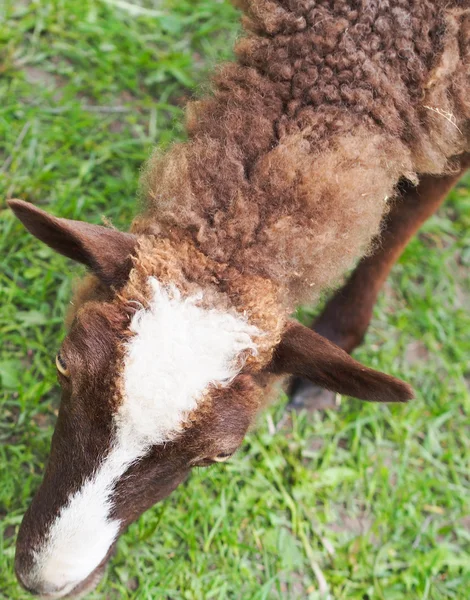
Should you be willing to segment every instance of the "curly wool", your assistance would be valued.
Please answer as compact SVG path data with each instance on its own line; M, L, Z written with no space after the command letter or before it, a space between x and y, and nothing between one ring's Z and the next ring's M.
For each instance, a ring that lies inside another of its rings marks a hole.
M343 272L370 247L400 177L415 180L423 173L441 174L451 167L449 158L470 148L470 9L467 2L436 0L240 0L247 35L236 46L237 62L220 67L214 78L212 95L187 107L188 142L174 146L166 155L154 154L141 178L146 210L133 224L133 232L167 237L176 243L186 239L210 260L229 265L243 274L267 277L284 290L284 305L290 309L296 303L315 297L322 288L332 285Z

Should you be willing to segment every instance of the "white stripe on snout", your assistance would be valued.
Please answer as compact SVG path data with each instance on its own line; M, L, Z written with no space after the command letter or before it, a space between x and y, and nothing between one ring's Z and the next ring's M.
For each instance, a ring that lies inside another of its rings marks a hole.
M35 553L35 567L25 580L33 585L42 584L58 588L65 586L64 594L86 578L101 562L118 534L120 523L109 518L112 507L112 494L114 486L131 464L144 455L152 445L165 443L177 436L190 412L195 409L209 386L227 385L239 373L242 366L241 353L257 353L253 338L260 335L260 331L239 314L212 309L208 310L198 306L203 294L183 299L175 286L164 287L154 278L148 278L152 296L148 309L141 309L133 317L130 328L133 334L126 346L122 378L123 397L115 418L115 437L113 446L96 471L70 499L51 526L44 546Z
M35 553L35 567L32 573L28 575L26 582L31 582L31 587L40 587L45 584L52 589L67 586L63 593L65 594L82 581L100 564L117 535L119 528L119 521L107 519L112 507L111 492L117 480L134 460L119 444L108 455L96 472L94 476L86 481L78 492L73 495L51 526L45 546Z

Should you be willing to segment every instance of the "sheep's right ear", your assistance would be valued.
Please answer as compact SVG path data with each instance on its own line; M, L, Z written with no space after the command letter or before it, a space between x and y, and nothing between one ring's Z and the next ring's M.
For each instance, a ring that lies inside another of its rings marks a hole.
M331 391L369 401L388 402L406 402L414 397L412 388L403 381L366 367L353 359L345 352L330 341L308 328L296 322L290 322L284 332L280 342L276 348L271 363L266 367L269 372L280 374L291 374L308 378L316 384Z
M131 256L136 252L137 239L134 235L101 226L78 221L55 217L31 204L20 200L14 199L7 201L10 207L29 232L56 251L65 256L85 265L106 284L117 286L122 285L127 279L132 266Z

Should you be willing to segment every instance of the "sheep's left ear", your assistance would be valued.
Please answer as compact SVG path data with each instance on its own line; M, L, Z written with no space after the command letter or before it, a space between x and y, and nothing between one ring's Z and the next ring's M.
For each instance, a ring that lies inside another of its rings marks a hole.
M106 284L118 286L124 283L127 279L132 266L131 256L136 252L137 240L134 235L117 231L106 227L73 220L55 217L29 203L15 199L7 201L10 207L29 232L56 251L69 258L85 265Z
M369 401L388 402L406 402L414 397L412 388L403 381L366 367L353 359L345 352L337 346L322 336L296 322L290 322L287 327L267 369L270 372L278 374L290 374L306 377L316 384L331 391Z

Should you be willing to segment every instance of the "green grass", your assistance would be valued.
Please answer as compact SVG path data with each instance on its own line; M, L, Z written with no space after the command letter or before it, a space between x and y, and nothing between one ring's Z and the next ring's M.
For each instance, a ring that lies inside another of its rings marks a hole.
M468 365L470 353L469 281L470 251L470 178L453 192L449 201L406 250L381 296L365 346L356 355L368 364L407 379L415 386L418 398L408 406L377 406L344 399L339 412L284 417L284 399L264 414L236 457L226 466L197 471L169 499L146 513L122 538L104 581L90 598L200 600L320 599L318 577L322 572L334 600L468 599L470 586L470 467ZM225 2L213 0L147 0L141 15L128 12L135 2L84 0L3 1L0 5L0 249L3 267L0 273L0 378L0 597L10 600L27 599L13 575L14 540L21 518L42 476L59 399L53 357L63 334L62 321L76 268L27 235L5 207L4 198L11 195L33 201L63 216L99 222L102 214L124 229L134 214L138 171L154 144L166 144L183 136L182 109L188 97L203 90L206 74L216 61L227 58L238 30L237 13Z

